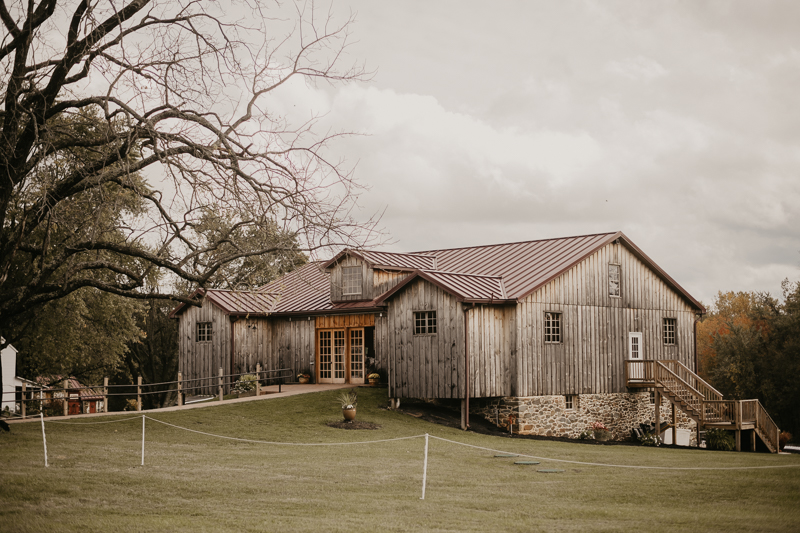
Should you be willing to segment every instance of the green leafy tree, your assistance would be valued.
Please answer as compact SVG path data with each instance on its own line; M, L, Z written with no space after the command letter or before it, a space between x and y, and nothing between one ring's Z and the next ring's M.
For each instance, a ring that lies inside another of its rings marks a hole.
M172 303L168 300L151 299L146 302L147 311L139 315L138 325L144 333L142 337L130 341L125 359L125 372L118 376L118 383L132 383L135 376L142 376L144 383L163 383L175 380L178 372L178 328L177 321L169 318L169 314L172 309ZM158 408L174 404L177 397L176 392L165 392L144 396L143 403L146 409ZM147 388L152 392L174 388L174 384L155 388Z

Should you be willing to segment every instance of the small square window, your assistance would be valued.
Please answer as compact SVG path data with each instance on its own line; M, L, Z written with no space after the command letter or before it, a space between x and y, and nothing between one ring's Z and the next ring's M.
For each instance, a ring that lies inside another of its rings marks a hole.
M665 345L675 345L676 341L676 318L663 318L663 340Z
M420 311L418 312L414 312L414 335L437 334L437 322L436 311Z
M354 267L343 267L342 272L342 294L346 296L349 295L360 295L362 292L362 272L361 267L358 266Z
M609 282L609 295L613 297L620 297L621 293L621 266L614 264L608 264Z
M561 313L545 312L544 339L544 343L561 343Z
M208 342L212 340L212 322L197 322L196 325L196 342Z
M649 401L651 405L655 405L655 393L654 391L650 391L650 394Z
M565 410L573 410L577 409L578 405L578 399L577 395L565 395Z

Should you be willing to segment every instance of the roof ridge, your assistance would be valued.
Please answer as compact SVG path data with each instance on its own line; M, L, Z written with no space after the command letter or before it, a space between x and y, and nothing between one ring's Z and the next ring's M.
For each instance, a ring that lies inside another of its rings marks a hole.
M489 278L494 279L503 280L503 276L490 275L484 274L474 274L458 272L437 270L431 269L416 269L422 272L429 273L434 273L454 275L476 277Z
M449 248L442 248L417 252L412 252L409 254L420 254L444 251L462 250L482 248L488 248L498 246L504 246L518 244L524 244L542 242L563 240L590 237L608 236L620 233L620 231L614 231L610 232L603 232L599 233L560 237L543 239L539 239L501 243L468 246Z

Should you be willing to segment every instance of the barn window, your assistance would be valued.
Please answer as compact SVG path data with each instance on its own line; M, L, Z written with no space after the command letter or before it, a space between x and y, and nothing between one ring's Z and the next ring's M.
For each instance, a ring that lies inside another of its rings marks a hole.
M620 297L621 293L620 287L621 267L620 265L612 264L608 264L609 270L609 295L613 297Z
M437 334L437 322L436 311L419 311L414 313L414 335Z
M343 295L360 295L362 292L362 271L360 266L355 267L345 267L342 269L343 285Z
M578 399L577 395L565 395L565 410L575 410L578 406Z
M545 315L544 340L545 343L561 343L561 313L546 312Z
M663 340L665 345L675 345L676 337L676 318L663 318Z
M212 340L212 322L197 322L196 325L196 342L208 342Z

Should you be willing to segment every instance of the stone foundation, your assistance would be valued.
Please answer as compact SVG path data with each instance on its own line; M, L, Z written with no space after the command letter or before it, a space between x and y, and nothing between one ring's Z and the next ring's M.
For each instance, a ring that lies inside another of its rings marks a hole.
M566 397L562 395L527 397L505 397L474 400L475 407L470 411L507 430L509 423L509 417L513 416L514 432L520 434L549 436L579 439L583 433L592 434L591 423L602 422L611 432L613 440L629 440L632 429L655 420L654 407L650 402L650 392L632 393L586 394L573 395L573 409L566 409ZM696 423L678 408L677 413L678 428L691 430L691 444L696 445ZM660 413L662 423L671 420L671 403L663 398Z

